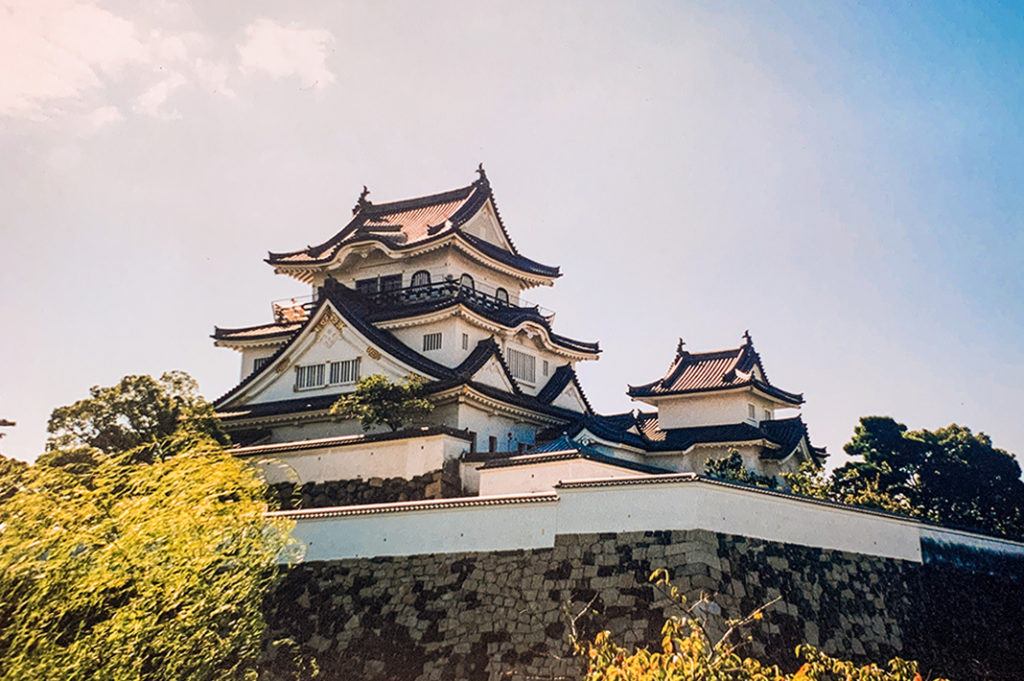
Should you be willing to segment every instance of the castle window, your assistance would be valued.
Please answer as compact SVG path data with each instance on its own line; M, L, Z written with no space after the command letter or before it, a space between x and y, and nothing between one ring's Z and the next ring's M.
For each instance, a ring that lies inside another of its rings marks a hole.
M411 287L427 286L431 283L430 278L430 273L424 269L416 272L412 275L411 282Z
M542 373L545 377L549 375L549 364L548 360L543 360L542 365Z
M467 333L462 333L461 337L462 345L462 350L468 350L469 342L469 337Z
M440 349L442 346L442 332L435 332L437 333L424 334L423 339L423 351L431 351Z
M506 353L506 357L510 372L514 378L530 383L536 382L536 358L531 355L509 348Z
M394 291L402 288L402 275L400 274L384 276L380 277L380 290L383 292Z
M772 414L770 410L765 409L763 412L763 420L771 420L772 418Z
M465 289L469 291L475 291L475 284L474 280L472 276L468 274L463 274L460 279L460 289Z
M748 419L752 420L756 420L756 408L754 404L748 402Z
M273 357L262 357L254 359L253 372L258 371L264 368L270 361Z
M330 362L329 379L329 384L338 384L353 383L359 380L359 375L360 357L350 360Z
M489 447L488 451L493 452L497 451L497 438L494 436L489 436L488 441L488 447Z
M509 295L507 290L499 287L495 292L495 297L499 303L505 305L509 305Z
M325 384L324 380L325 376L324 368L324 364L314 364L316 365L298 366L295 368L296 374L295 388L299 390L321 387Z

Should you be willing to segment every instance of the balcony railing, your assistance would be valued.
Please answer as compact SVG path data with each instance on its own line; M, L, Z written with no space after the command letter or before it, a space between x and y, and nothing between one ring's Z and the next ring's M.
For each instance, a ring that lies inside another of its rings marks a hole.
M538 305L532 305L520 299L519 304L514 304L506 299L462 284L457 279L415 286L364 294L378 306L387 308L402 307L429 301L455 299L461 300L473 306L495 311L518 310L533 312L551 321L555 313Z
M381 308L390 308L403 307L429 301L456 299L461 300L472 306L494 311L517 310L535 313L551 323L555 315L553 311L521 299L515 304L505 299L481 290L463 285L457 279L428 284L362 294ZM299 296L276 300L271 302L273 317L276 323L281 324L300 322L308 318L316 303L314 296Z

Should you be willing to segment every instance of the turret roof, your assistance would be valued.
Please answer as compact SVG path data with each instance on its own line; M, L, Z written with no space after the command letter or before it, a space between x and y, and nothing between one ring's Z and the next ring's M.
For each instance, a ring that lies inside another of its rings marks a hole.
M456 234L482 254L519 270L545 277L560 277L559 268L538 263L520 254L511 239L497 210L490 184L481 166L479 179L467 186L438 194L375 205L365 198L369 192L365 188L355 207L352 219L342 230L323 243L296 251L268 254L267 262L276 266L314 266L329 263L343 246L356 243L376 241L396 250L422 245ZM508 245L508 250L465 232L461 228L489 201L494 208L495 217Z
M759 355L754 348L752 339L747 331L744 335L744 343L738 348L711 352L691 353L684 349L684 344L680 341L675 357L667 372L661 379L639 386L628 386L627 394L633 398L649 398L732 389L743 387L752 387L793 406L803 403L802 395L781 390L770 384Z

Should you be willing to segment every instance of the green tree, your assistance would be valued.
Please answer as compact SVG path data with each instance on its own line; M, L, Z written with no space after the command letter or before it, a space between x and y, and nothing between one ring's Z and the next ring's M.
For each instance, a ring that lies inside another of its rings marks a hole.
M393 433L404 426L417 422L433 410L433 404L425 397L424 382L422 378L415 376L408 377L404 382L394 383L382 374L374 374L360 380L353 392L343 396L332 406L331 413L344 418L359 419L364 430L369 430L377 425L386 425Z
M0 663L0 681L42 678L71 680L108 679L115 681L213 681L257 678L261 674L258 660L268 644L262 612L263 598L282 572L279 561L292 550L287 521L267 516L267 489L257 470L221 449L223 434L208 404L200 398L187 374L170 373L158 380L130 375L113 388L93 388L90 399L53 411L50 449L34 467L0 458ZM302 666L290 664L285 641L275 666L285 673L306 673Z
M260 610L263 596L279 574L277 559L287 545L289 528L283 520L268 519L265 486L254 469L223 451L210 439L173 451L174 456L146 463L123 453L107 453L85 477L55 466L36 466L23 473L18 489L0 501L0 679L125 680L238 680L253 672L263 647L265 624Z
M830 497L842 500L861 498L862 505L869 505L873 497L883 505L886 501L900 511L940 523L967 527L1010 536L1024 536L1024 485L1019 464L1012 454L994 447L988 436L955 424L933 431L911 431L890 417L872 416L861 418L852 439L843 449L856 459L833 472Z
M734 449L729 451L727 456L708 460L705 464L705 474L712 477L772 489L778 488L778 482L774 477L760 475L746 468L738 451Z
M166 457L168 444L209 439L224 445L228 439L215 415L212 406L200 396L195 381L183 371L165 372L158 380L146 375L125 376L117 385L106 387L93 386L90 390L90 396L71 405L59 407L52 412L48 424L47 454L41 456L39 462L45 465L71 457L79 465L91 457L131 452L144 461Z

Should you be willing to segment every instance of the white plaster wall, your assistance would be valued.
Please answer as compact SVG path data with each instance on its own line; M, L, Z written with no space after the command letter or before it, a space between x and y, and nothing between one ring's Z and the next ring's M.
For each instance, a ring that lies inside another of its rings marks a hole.
M461 430L467 429L477 434L476 446L478 451L488 451L488 439L490 435L497 438L497 451L503 452L516 451L516 442L522 442L529 444L534 444L536 432L544 426L527 423L499 413L493 413L479 409L471 405L463 403L459 405L457 423L451 426ZM513 435L510 446L509 442L509 434Z
M484 495L507 494L552 491L560 481L587 478L611 478L620 477L631 472L621 468L582 459L550 462L526 467L510 467L479 470L479 494Z
M339 480L400 477L408 479L442 468L444 461L458 458L468 446L467 441L448 435L432 436L354 445L338 445L292 452L278 452L254 455L251 461L263 470L269 484L288 481L299 483Z
M324 560L363 556L553 547L555 534L583 534L657 530L700 529L779 542L921 562L921 533L939 533L945 541L958 543L995 542L1002 550L1024 555L1023 543L990 539L956 531L926 527L917 522L846 509L755 491L700 482L672 482L668 483L558 489L558 503L475 506L445 510L397 510L386 513L304 520L300 511L282 514L298 519L294 535L309 545L308 560ZM381 505L401 509L409 505Z
M761 421L764 409L773 410L774 404L749 391L726 394L708 394L693 396L683 396L661 400L657 403L659 424L662 429L668 429L692 426L732 424L747 421L755 424ZM750 421L748 417L748 406L751 402L755 405L756 421Z
M699 529L787 543L916 561L920 562L921 555L918 523L833 507L770 494L698 481L688 482L568 489L559 489L558 532L567 534L612 531L620 532L657 529Z
M391 329L390 332L411 349L434 361L450 368L457 366L469 355L476 346L476 342L486 336L480 329L471 326L458 317L451 316L435 322L409 327ZM442 333L442 345L440 349L429 351L423 351L423 335L438 332ZM462 349L461 333L468 333L470 336L466 351Z
M556 503L552 501L490 506L431 509L428 501L420 510L318 519L300 520L291 534L305 547L305 561L314 561L375 556L390 556L473 551L495 551L553 547Z

